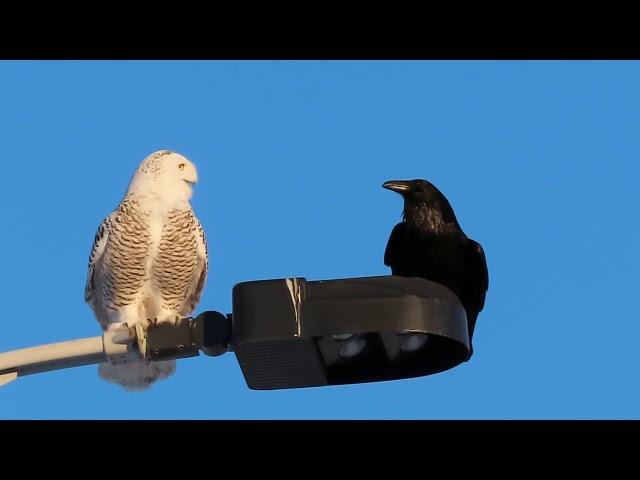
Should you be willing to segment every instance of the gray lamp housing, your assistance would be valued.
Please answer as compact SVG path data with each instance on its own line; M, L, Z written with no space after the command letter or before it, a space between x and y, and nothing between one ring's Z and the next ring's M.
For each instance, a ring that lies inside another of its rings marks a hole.
M242 282L233 287L233 310L230 342L249 388L260 390L322 386L381 381L429 375L450 369L464 361L469 355L468 329L465 311L456 295L444 286L423 279L392 276L378 276L332 280L307 281L303 278L292 278Z

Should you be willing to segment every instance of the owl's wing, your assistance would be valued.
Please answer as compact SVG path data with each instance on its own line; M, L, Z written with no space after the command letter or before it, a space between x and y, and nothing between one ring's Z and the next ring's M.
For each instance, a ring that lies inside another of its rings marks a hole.
M183 307L182 315L187 315L193 311L197 306L199 302L205 285L208 272L208 248L206 236L203 227L195 215L193 215L196 227L195 231L197 250L197 263L196 268L192 277L192 284L189 289L186 301Z
M100 261L104 253L110 231L111 221L114 213L112 213L105 218L99 226L96 232L93 245L90 253L88 265L88 271L84 294L85 301L93 306L95 289L94 276L96 266Z

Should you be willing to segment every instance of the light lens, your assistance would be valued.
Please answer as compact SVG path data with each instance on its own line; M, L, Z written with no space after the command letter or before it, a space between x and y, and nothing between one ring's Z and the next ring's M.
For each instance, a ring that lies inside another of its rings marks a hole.
M401 345L401 350L408 352L412 352L418 350L424 346L428 339L428 334L413 334L407 337Z
M350 341L340 349L339 354L340 356L350 358L348 357L353 357L357 355L362 352L362 351L366 345L366 341L361 338L357 338L351 341Z

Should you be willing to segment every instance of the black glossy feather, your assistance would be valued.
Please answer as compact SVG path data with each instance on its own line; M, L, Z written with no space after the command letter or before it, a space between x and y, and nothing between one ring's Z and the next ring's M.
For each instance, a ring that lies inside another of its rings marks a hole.
M425 180L386 182L384 187L402 194L405 202L404 213L404 221L399 223L393 228L385 250L384 263L390 267L393 275L424 278L444 285L457 295L465 309L469 328L469 338L471 342L479 312L483 310L489 282L488 271L484 250L479 243L467 237L462 230L448 201L438 189Z

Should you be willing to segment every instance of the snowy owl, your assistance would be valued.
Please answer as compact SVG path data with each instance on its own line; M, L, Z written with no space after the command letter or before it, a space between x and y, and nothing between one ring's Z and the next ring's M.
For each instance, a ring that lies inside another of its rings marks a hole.
M199 302L208 271L208 259L206 238L202 227L195 215L189 202L197 176L196 166L181 154L161 149L144 159L134 174L123 199L115 210L102 221L96 233L89 259L88 273L84 296L104 331L117 328L125 321L130 328L140 321L144 325L173 321L178 316L183 317L189 315ZM144 390L157 380L168 377L175 372L175 360L121 364L105 363L99 366L99 376L110 382L118 384L129 390Z

